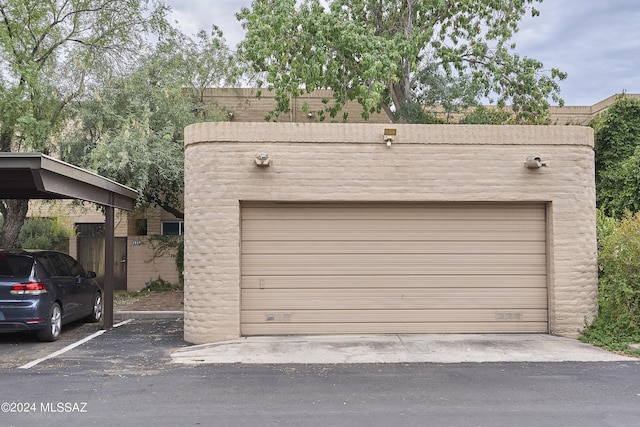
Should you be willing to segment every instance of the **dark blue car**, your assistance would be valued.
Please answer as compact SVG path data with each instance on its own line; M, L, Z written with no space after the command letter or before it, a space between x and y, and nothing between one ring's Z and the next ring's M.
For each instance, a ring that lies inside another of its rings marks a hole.
M82 266L69 255L54 251L13 251L0 253L0 332L35 331L41 341L54 341L59 338L63 324L82 319L92 322L100 322L102 315L102 292L93 272L86 272Z

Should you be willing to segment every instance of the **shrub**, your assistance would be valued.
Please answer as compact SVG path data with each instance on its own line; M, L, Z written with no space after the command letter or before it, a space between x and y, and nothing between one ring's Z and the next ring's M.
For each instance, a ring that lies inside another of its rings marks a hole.
M627 348L627 343L640 342L640 212L633 215L629 213L620 221L608 218L599 210L597 222L598 226L599 308L598 317L583 332L583 339L592 343L617 350L623 350Z
M466 115L460 120L460 124L476 124L499 125L508 124L512 118L512 114L510 112L500 109L488 108L484 106L480 106Z
M69 239L74 233L73 229L69 226L59 217L31 217L26 219L18 239L18 246L27 249L44 249L57 250L68 253Z
M156 279L151 281L149 289L151 291L174 291L183 289L181 285L175 285L165 280L160 277Z

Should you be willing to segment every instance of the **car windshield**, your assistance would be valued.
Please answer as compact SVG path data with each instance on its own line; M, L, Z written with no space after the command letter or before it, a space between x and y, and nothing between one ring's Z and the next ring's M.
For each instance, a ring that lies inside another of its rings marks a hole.
M0 278L27 278L30 276L34 260L33 258L21 255L7 254L0 254Z

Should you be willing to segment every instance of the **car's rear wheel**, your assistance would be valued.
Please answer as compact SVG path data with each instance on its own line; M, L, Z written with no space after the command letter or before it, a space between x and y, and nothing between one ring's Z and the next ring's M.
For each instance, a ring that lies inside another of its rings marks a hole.
M59 337L61 332L62 326L62 311L58 303L53 303L51 307L49 315L47 321L46 327L38 332L38 340L48 342L56 341Z
M95 294L92 312L87 318L87 322L94 322L92 323L99 322L102 318L103 309L102 306L102 300L101 293L99 292Z

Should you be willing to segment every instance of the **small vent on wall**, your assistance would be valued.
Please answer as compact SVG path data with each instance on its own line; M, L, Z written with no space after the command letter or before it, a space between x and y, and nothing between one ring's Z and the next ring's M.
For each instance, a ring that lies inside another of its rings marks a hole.
M522 313L518 311L513 312L509 311L510 312L496 312L496 320L499 321L521 321L522 319Z
M269 322L291 322L291 313L266 313L266 321Z

